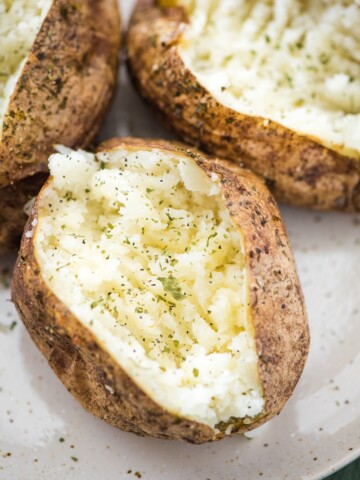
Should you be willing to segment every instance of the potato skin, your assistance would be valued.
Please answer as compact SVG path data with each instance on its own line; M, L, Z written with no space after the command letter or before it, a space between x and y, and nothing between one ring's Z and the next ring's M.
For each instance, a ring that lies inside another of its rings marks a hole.
M181 7L160 8L155 0L139 0L130 25L127 40L127 53L129 70L140 93L160 114L169 125L187 142L213 154L242 164L264 178L278 200L296 206L308 207L318 210L360 211L360 159L351 158L341 153L340 147L335 151L323 146L314 138L299 134L264 118L244 115L220 104L184 64L179 54L178 46L189 19Z
M121 147L127 149L157 149L176 152L194 160L209 176L213 172L220 176L222 192L232 219L240 226L244 236L251 314L256 334L256 346L259 356L259 372L267 405L259 418L233 421L233 433L251 430L268 420L280 411L291 394L302 372L309 348L309 334L303 297L287 235L275 202L265 186L254 174L235 165L232 171L224 167L221 160L211 158L180 144L154 140L112 139L98 148L103 152ZM141 435L176 439L198 444L224 438L227 424L219 425L217 431L205 425L178 417L166 411L147 396L110 356L103 345L91 334L45 284L34 248L35 227L34 238L28 238L24 234L19 255L14 272L12 294L17 309L31 336L65 386L88 411L117 427ZM37 205L42 194L40 193L25 231L32 229L31 224L37 216Z
M17 219L12 223L9 217L6 223L0 223L0 251L7 252L17 246L10 238L20 237L25 222L20 222L22 206L19 202L19 211L13 208L16 200L10 197L14 188L23 197L27 192L20 192L24 183L30 185L32 176L38 173L47 171L47 161L54 148L54 144L63 144L70 147L85 148L93 141L99 129L116 85L118 54L120 45L121 27L117 0L54 0L33 45L31 52L19 78L6 112L3 127L0 133L0 189L7 188L9 203L5 208L12 209ZM0 191L1 202L3 206L6 197L4 191ZM34 190L34 196L38 193L40 187Z
M0 255L4 254L10 251L15 250L19 247L22 232L28 216L24 213L24 207L32 198L36 196L46 180L47 175L40 173L0 189Z

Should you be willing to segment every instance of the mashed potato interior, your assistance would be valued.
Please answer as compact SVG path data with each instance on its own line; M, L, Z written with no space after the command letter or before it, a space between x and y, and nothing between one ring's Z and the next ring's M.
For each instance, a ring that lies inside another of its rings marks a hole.
M348 0L183 0L169 1L163 0L164 4L176 4L184 6L188 11L191 21L181 49L183 59L205 87L223 104L241 113L268 118L300 133L312 136L328 147L340 150L356 158L360 158L360 5L358 1Z
M43 20L50 7L51 0L0 0L0 138L5 113L12 93L15 87L25 60L29 53L39 31Z
M109 353L150 397L171 412L215 427L218 423L233 418L254 417L262 411L264 404L258 372L258 362L248 304L247 284L242 233L231 220L220 192L219 179L215 174L211 179L193 161L181 155L155 150L132 149L95 154L65 150L50 159L52 182L45 191L39 207L39 219L36 227L35 248L42 273L50 288L95 335Z

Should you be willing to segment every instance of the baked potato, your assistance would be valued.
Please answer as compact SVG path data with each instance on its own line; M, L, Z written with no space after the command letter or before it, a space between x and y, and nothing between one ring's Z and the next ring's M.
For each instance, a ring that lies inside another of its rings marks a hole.
M277 2L264 0L249 2L242 0L139 0L129 28L127 43L127 53L130 72L140 93L180 135L186 141L206 151L242 164L264 178L277 199L289 204L323 210L360 211L360 7L358 3L346 0Z
M121 31L117 0L100 0L96 2L89 0L16 0L1 2L0 9L0 197L9 200L8 208L18 200L12 197L12 191L16 190L22 198L27 195L21 189L24 184L29 188L32 183L31 177L47 170L48 157L54 151L53 144L60 143L73 147L85 147L93 141L111 98L116 82L117 65ZM19 242L24 225L21 211L16 209L15 218L11 216L0 223L0 253L15 247L14 242L3 243L3 239L16 238ZM34 178L34 187L38 181Z
M65 386L87 410L118 428L138 434L201 443L220 439L227 435L252 429L278 414L291 394L302 372L309 348L309 335L302 293L287 236L275 201L263 183L251 172L235 166L230 170L222 163L181 145L154 140L115 139L102 145L96 155L64 148L50 158L51 177L38 196L25 230L13 277L12 296L18 311L31 336Z

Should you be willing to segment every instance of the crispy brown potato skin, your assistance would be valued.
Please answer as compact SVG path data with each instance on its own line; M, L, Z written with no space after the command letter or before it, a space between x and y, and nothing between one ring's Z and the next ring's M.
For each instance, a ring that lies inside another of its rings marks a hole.
M275 202L265 186L254 174L236 166L232 172L224 167L221 160L212 161L207 156L179 144L154 140L114 139L100 146L99 150L112 150L120 146L129 149L160 149L166 151L173 151L191 158L209 175L213 172L220 176L223 195L232 218L241 228L244 236L251 313L256 335L256 345L259 356L259 372L263 386L266 404L263 414L248 424L241 420L235 422L233 432L244 432L255 428L275 415L280 411L291 394L302 372L309 348L309 334L303 298L292 254L281 218ZM34 238L27 238L24 234L13 278L13 299L20 315L34 341L48 360L53 369L68 389L86 409L116 427L142 435L183 440L192 443L202 443L223 438L226 425L219 425L220 432L216 432L208 426L177 417L166 411L147 396L129 377L91 334L45 284L34 248ZM38 216L36 204L25 231L32 228L30 223Z
M57 142L70 147L86 147L94 139L111 98L116 81L117 61L120 42L120 19L116 0L54 0L42 25L14 91L5 116L0 145L0 187L46 169L48 157Z
M270 189L280 201L297 206L309 207L319 210L360 211L360 161L343 155L320 144L317 140L294 132L274 122L241 114L219 103L184 64L179 54L178 46L189 19L181 7L160 8L155 0L139 0L129 28L127 43L128 67L140 94L157 109L166 122L188 142L216 155L241 163L265 179Z
M14 214L0 224L0 252L6 252L18 247L14 239L21 236L24 224L20 199L26 196L34 174L47 171L48 156L53 152L54 144L63 144L70 147L85 148L93 141L100 127L115 88L121 32L121 27L117 0L54 0L42 25L14 91L4 119L4 123L0 137L0 205ZM40 186L35 183L32 189L34 196L39 192ZM19 195L17 199L10 198L15 190Z

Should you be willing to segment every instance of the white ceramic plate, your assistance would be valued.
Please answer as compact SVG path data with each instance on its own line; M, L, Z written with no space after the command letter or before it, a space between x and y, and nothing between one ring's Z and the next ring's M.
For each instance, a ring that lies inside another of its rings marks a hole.
M145 480L253 480L257 479L272 480L319 480L360 455L360 347L360 290L359 283L360 257L360 217L336 214L319 214L287 208L283 210L295 252L307 304L312 335L311 353L303 376L292 398L279 416L253 433L202 446L196 446L135 436L118 431L86 413L64 389L30 340L11 303L9 289L4 286L10 278L3 269L12 268L14 257L0 259L0 480L91 480L136 479L141 477ZM124 135L169 137L169 133L163 130L132 89L122 67L117 96L101 138ZM134 2L123 0L123 7L127 16Z

